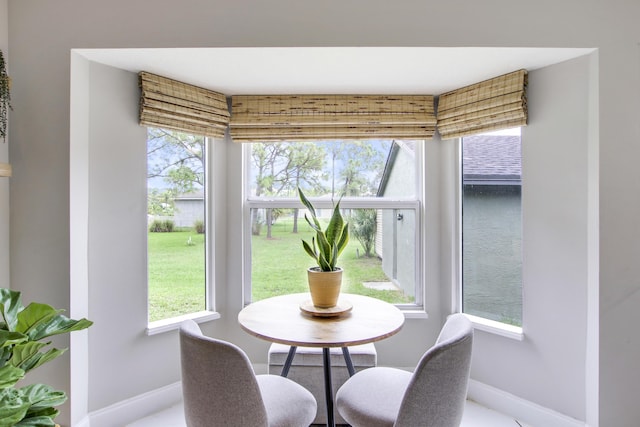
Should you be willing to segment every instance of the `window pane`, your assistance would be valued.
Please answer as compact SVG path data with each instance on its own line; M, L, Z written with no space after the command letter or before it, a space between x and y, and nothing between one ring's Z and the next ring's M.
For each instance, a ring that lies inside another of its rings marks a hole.
M323 196L336 198L343 195L349 197L378 197L389 196L384 191L387 182L383 179L386 169L392 166L389 162L397 163L395 170L397 175L401 173L410 178L408 182L404 182L395 189L394 196L416 197L414 141L405 142L385 140L365 140L363 141L318 141L267 143L251 144L248 181L249 197L290 198L297 198L297 187L304 188L306 196ZM397 179L390 184L395 185L399 183Z
M154 128L149 128L147 144L148 193L148 296L149 322L205 310L205 172L205 137Z
M340 256L338 265L344 269L342 292L371 296L395 303L411 303L415 301L416 217L414 209L343 209L343 215L350 226L350 243ZM252 301L279 295L308 291L306 272L307 268L315 266L315 261L303 251L301 239L310 241L314 233L304 219L304 211L296 209L251 209L252 224L251 259ZM317 213L326 226L332 209L318 209Z
M516 134L490 134L465 137L462 142L463 154L463 312L502 322L522 326L522 272L521 225L521 142L518 128Z

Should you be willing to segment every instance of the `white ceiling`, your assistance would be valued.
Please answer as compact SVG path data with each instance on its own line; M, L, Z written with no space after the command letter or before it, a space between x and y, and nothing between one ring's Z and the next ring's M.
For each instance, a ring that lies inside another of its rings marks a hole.
M296 48L182 48L160 49L79 49L73 50L90 60L134 72L147 71L220 92L228 96L240 94L426 94L437 95L473 83L523 68L530 71L590 53L594 49L566 48L437 48L415 47L376 47Z

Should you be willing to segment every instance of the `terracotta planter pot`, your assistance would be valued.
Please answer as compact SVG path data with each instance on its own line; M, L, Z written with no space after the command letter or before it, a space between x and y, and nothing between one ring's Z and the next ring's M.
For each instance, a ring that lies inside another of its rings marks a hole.
M334 271L327 272L321 271L318 267L308 268L308 280L311 297L314 306L321 308L330 308L336 306L340 292L342 280L342 274L343 270L340 268Z

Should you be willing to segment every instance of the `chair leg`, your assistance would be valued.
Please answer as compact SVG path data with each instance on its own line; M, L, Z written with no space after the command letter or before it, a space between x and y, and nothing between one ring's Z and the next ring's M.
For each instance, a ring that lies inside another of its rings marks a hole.
M281 372L281 376L286 377L287 377L293 360L296 352L297 348L296 346L291 346Z
M356 375L355 374L355 369L352 360L350 356L350 351L349 353L348 347L342 347L343 357L344 355L345 362L349 375L350 376Z

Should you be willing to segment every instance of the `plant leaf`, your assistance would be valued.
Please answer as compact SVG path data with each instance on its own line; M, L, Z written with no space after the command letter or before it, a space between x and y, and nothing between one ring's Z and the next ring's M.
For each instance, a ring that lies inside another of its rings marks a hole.
M75 320L58 313L63 310L57 310L52 307L45 304L35 303L30 303L18 316L19 320L18 327L20 332L27 333L30 339L35 341L52 336L79 330L87 328L94 323L86 319Z
M21 421L14 425L14 427L44 427L57 426L53 419L58 415L59 411L54 409L54 413L51 415L47 415L31 417L29 416Z
M44 353L40 352L42 348L50 344L50 342L45 343L32 341L27 343L18 345L14 349L13 355L10 361L11 364L22 369L26 372L36 368L41 365L58 357L64 353L66 349L59 349L53 348Z
M53 318L54 316L58 314L58 311L49 305L40 303L31 303L17 315L18 321L16 328L17 331L28 335L30 339L34 340L31 330Z
M311 247L306 241L302 240L303 247L308 255L317 261L317 255L313 249Z
M331 259L332 257L332 252L331 245L328 241L324 233L318 232L316 235L318 243L319 255L318 257L322 262L323 260L325 265L321 264L319 265L323 271L331 271L326 269L329 268L332 263Z
M48 408L62 404L67 400L66 394L62 391L55 390L50 386L43 384L33 384L20 388L20 390L23 394L31 403L31 407L28 413L33 413L41 411L48 411Z
M10 364L6 364L0 368L0 389L5 389L14 385L21 379L25 376L25 371L21 369Z
M317 232L322 232L320 225L318 220L314 217L314 222L311 222L311 221L306 214L305 214L304 218L311 228Z
M349 223L345 224L345 225L337 245L338 250L336 258L339 257L342 252L346 247L349 241Z
M23 308L20 298L20 292L5 288L0 288L0 310L5 323L9 331L15 331L18 323L17 315Z
M0 390L0 426L13 426L22 420L31 404L28 400L24 398L22 393L18 390L11 388Z
M307 199L302 190L298 187L299 198L308 211L309 211L315 220L316 217L316 213L314 208L310 201Z
M339 201L334 208L334 210L326 231L327 240L332 244L338 241L338 238L342 235L344 226L344 221L339 208Z
M20 332L13 332L1 329L0 330L0 348L7 347L21 343L27 341L28 337Z
M330 265L329 261L324 254L320 253L320 255L318 259L318 263L321 270L324 271L332 271L331 265Z

